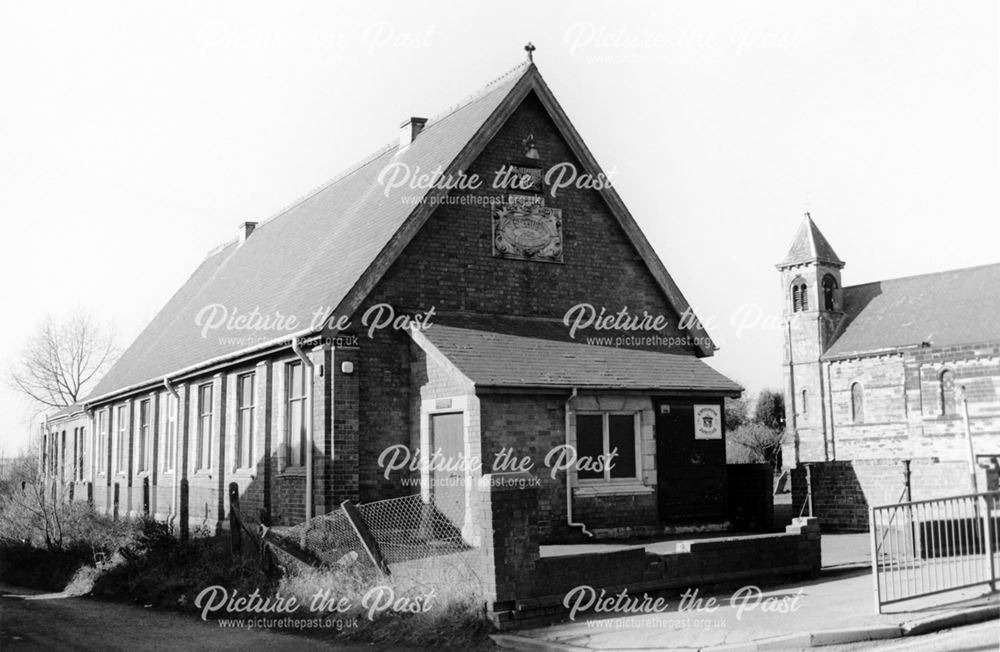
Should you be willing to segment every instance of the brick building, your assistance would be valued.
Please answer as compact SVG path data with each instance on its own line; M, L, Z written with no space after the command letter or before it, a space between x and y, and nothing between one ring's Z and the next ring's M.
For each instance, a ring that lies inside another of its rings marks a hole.
M240 224L238 238L212 252L122 356L84 403L87 463L82 476L98 509L133 514L145 512L185 528L224 524L228 483L238 483L244 504L276 524L295 523L336 508L343 500L367 501L421 492L468 532L470 500L483 473L529 468L538 480L539 534L546 541L580 536L583 529L657 527L665 523L719 523L726 519L726 472L722 402L742 389L703 362L716 348L691 314L689 305L599 167L532 63L519 66L435 120L408 119L394 142L267 221ZM569 452L571 445L579 463L560 468L550 451ZM401 452L424 463L392 465ZM575 183L561 183L569 171L578 173Z
M969 422L979 463L993 466L1000 451L1000 299L995 292L1000 285L1000 264L990 265L842 287L841 275L845 265L807 213L785 259L778 264L785 301L784 383L790 438L784 452L785 463L886 459L892 460L919 459L962 462L968 458L961 399L963 388L968 407Z

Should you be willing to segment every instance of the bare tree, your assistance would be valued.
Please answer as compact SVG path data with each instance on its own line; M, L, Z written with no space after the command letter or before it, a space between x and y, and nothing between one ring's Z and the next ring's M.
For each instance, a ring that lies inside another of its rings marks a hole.
M100 326L90 315L79 313L59 322L50 316L44 319L22 349L19 359L9 373L9 385L42 406L58 408L77 403L116 359L118 353L112 329Z

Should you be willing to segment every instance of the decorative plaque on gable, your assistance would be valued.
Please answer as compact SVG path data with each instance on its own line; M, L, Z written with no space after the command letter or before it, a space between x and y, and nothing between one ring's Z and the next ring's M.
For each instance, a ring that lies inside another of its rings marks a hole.
M563 244L562 219L560 209L546 207L540 203L536 204L524 201L510 201L505 203L494 205L492 214L493 230L493 253L495 257L548 262L562 262Z

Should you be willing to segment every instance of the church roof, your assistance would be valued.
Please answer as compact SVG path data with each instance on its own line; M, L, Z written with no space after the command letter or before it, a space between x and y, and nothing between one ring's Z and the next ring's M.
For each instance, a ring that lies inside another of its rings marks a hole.
M784 260L778 264L778 268L815 261L830 263L840 266L844 265L831 246L807 212Z
M459 106L428 122L409 146L392 143L260 225L242 242L232 241L211 253L147 326L88 397L88 405L183 374L195 372L230 359L286 344L292 338L320 331L311 324L323 322L332 315L350 317L420 228L449 189L409 183L388 190L378 177L389 164L397 163L428 173L440 167L444 179L456 177L469 166L530 92L539 98L585 168L596 174L600 169L533 64L525 62L494 81ZM605 186L599 192L679 315L691 308L613 188ZM213 305L264 315L295 316L295 321L284 319L283 330L204 333L201 327L209 317L200 312ZM700 355L711 355L715 347L698 324L690 328Z
M714 369L701 359L689 355L593 345L575 341L561 341L527 334L546 332L536 324L522 324L522 329L457 326L434 323L423 331L411 331L416 343L430 353L438 354L478 387L588 388L704 392L739 394L743 388Z
M825 358L919 346L925 343L935 347L1000 341L1000 299L995 291L1000 287L1000 264L988 265L881 281L843 288L843 308L845 316L836 339L824 354Z

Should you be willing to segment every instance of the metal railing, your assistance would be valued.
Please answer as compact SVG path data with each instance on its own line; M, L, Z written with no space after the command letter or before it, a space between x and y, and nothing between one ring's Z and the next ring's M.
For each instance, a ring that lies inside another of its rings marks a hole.
M984 584L995 590L1000 562L997 549L1000 542L1000 492L989 492L879 506L869 508L869 522L874 596L878 613L882 613L882 606L906 600Z

